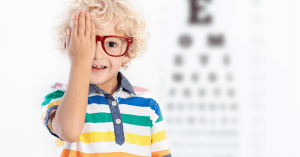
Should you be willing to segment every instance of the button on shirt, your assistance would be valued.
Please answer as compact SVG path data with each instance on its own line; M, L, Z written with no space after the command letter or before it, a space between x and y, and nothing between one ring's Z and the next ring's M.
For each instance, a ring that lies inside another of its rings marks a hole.
M42 104L42 112L41 121L52 136L57 152L58 156L62 157L75 156L73 157L86 156L109 156L144 157L148 156L159 157L171 157L170 149L167 140L162 113L156 96L149 90L139 87L131 85L124 75L120 72L118 72L117 81L118 79L118 90L112 95L104 91L94 84L90 84L89 89L88 101L87 108L83 130L81 135L77 141L73 143L69 143L61 139L54 131L51 124L51 118L55 113L61 101L67 86L61 83L52 84L45 93L44 100Z

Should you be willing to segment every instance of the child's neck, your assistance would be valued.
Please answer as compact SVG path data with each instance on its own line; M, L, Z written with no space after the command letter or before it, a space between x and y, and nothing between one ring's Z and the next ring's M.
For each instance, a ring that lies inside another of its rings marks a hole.
M120 83L116 77L115 79L112 80L114 81L108 82L107 82L104 84L97 85L99 88L112 95L117 91L119 87L121 82Z

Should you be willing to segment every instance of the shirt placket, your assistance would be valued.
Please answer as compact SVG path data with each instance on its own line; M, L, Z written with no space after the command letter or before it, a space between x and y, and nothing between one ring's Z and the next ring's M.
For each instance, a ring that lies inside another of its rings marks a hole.
M117 102L118 102L117 95L117 93L115 93L114 92L113 97L116 101Z
M117 144L121 145L123 144L125 140L123 128L123 123L120 112L119 108L118 103L116 100L117 97L116 93L112 96L109 94L105 94L105 96L107 100L111 113L113 121L115 136L115 140Z

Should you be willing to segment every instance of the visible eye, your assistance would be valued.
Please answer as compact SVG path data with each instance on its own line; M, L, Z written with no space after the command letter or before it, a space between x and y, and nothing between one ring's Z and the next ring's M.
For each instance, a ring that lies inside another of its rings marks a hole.
M106 44L110 47L114 47L115 44L116 46L116 43L112 42L110 42Z

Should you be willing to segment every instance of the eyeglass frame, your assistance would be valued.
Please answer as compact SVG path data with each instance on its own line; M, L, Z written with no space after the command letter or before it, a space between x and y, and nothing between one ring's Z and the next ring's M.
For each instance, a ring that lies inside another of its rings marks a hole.
M96 39L96 43L97 45L97 41L101 41L101 43L102 47L106 54L110 55L108 56L116 57L120 57L126 55L130 44L132 43L133 39L128 37L118 36L100 36L96 35L95 41ZM106 38L107 38L109 37L120 37L126 39L128 43L125 53L121 55L112 55L107 52L105 48L104 42Z

